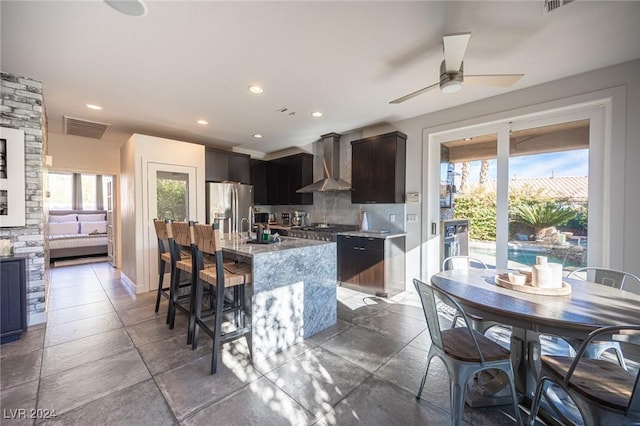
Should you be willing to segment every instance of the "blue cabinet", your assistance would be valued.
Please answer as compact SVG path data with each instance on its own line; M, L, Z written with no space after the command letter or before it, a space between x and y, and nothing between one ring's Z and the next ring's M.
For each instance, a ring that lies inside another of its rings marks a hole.
M26 257L18 256L0 257L0 343L5 343L19 339L21 333L27 330L27 322L26 275Z

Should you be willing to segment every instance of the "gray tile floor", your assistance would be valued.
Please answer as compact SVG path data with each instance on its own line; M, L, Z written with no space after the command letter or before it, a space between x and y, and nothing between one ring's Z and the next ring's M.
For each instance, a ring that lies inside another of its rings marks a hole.
M338 324L270 359L251 362L244 339L224 345L217 375L209 376L211 340L201 335L199 350L193 351L186 344L186 317L179 314L174 331L165 325L166 304L163 300L159 314L154 313L155 294L134 295L120 280L119 272L102 263L51 269L51 287L47 325L34 326L17 341L0 346L0 402L3 425L23 424L214 425L449 425L448 379L442 362L434 361L421 401L414 399L430 342L419 301L412 293L403 293L391 299L381 299L343 288L338 289ZM465 424L492 425L513 424L511 406L465 410Z

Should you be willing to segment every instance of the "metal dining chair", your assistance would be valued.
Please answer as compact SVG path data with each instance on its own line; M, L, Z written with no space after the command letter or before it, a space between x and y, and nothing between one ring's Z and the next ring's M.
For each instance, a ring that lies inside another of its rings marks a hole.
M447 270L464 268L467 269L489 269L485 262L477 258L472 257L468 256L449 256L443 260L442 265L442 270L445 271Z
M570 272L567 276L567 278L577 278L593 282L622 290L624 289L625 284L634 284L640 287L640 278L630 273L613 269L598 267L583 267Z
M451 256L444 259L442 263L442 271L460 269L476 269L487 270L488 268L485 262L477 258L468 256ZM473 328L485 334L490 328L501 325L495 322L486 321L482 318L473 315L467 314L470 319L471 319ZM460 318L461 317L455 315L454 311L446 305L440 307L452 316L452 327L456 326Z
M640 348L640 325L606 327L593 331L581 345L575 357L542 355L540 371L528 423L533 426L539 410L546 383L561 387L569 396L575 404L586 426L622 424L637 424L640 420L640 377L637 370L632 373L610 361L602 359L593 359L586 356L588 348L593 341L601 340L605 337L612 339L618 343L626 342L636 347L636 354ZM569 424L575 423L570 419L560 418L562 422ZM556 414L561 414L561 410L556 410Z
M627 272L604 268L596 267L583 267L570 272L566 278L572 278L581 279L622 290L626 282L630 284L633 281L640 286L640 279L636 276ZM620 365L626 369L626 365L621 347L619 343L614 341L593 341L585 350L585 356L589 358L599 359L607 350L612 350L615 354Z
M414 285L419 295L427 323L432 343L428 355L421 383L416 395L417 400L421 397L425 384L431 361L436 356L442 360L449 375L450 387L451 421L452 425L460 425L464 413L465 395L468 380L480 372L491 369L496 369L505 373L508 378L516 422L521 425L521 419L519 411L511 362L511 354L509 350L504 348L470 327L469 319L458 303L446 294L424 282L414 278ZM464 327L445 328L441 322L437 306L437 298L457 310L464 322Z

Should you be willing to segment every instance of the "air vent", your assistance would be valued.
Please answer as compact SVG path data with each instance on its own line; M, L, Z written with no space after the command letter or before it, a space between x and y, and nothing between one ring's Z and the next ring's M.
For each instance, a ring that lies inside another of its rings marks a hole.
M561 7L573 2L575 0L543 0L543 10L546 14L547 13L551 12Z
M64 117L64 134L86 137L90 138L101 139L108 128L110 124L91 121L65 116Z

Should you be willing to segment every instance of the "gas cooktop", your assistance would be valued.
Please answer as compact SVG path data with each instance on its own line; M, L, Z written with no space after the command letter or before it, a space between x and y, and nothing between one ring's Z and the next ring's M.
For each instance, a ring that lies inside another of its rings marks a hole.
M358 230L358 226L354 225L328 224L330 225L318 225L294 228L294 227L288 232L288 236L299 238L327 241L337 241L337 234L341 232Z
M338 232L353 231L358 229L358 226L354 225L330 225L326 226L321 225L309 226L298 228L303 231L324 232Z

